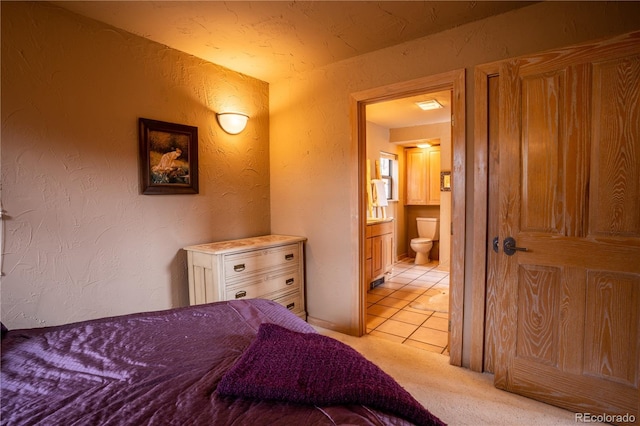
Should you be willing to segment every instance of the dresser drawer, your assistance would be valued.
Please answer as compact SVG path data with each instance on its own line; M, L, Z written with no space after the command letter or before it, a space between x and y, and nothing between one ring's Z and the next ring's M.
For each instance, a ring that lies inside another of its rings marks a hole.
M230 300L248 298L257 298L265 296L278 291L288 291L301 290L302 281L299 272L298 268L295 268L257 276L253 279L241 281L235 285L227 285L225 292L225 300Z
M278 303L285 307L294 313L299 314L303 311L304 305L302 297L303 297L301 292L296 292L285 295L281 297L275 298L273 300Z
M225 279L230 280L246 276L268 269L281 266L297 265L300 261L299 244L293 244L274 248L251 251L242 253L226 255L224 262L224 273Z

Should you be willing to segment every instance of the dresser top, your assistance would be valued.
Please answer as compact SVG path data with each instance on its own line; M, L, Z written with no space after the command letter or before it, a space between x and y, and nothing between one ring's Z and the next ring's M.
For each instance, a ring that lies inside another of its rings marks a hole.
M263 248L283 245L306 241L306 237L279 235L267 235L263 236L242 239L222 241L184 247L184 250L208 253L217 254Z

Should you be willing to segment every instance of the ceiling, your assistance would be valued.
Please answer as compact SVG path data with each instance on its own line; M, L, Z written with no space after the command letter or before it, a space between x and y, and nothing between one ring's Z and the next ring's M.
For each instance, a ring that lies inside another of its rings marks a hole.
M384 48L528 5L533 2L511 1L326 1L298 0L294 1L51 1L55 5L236 71L270 83L286 78L294 73L308 70ZM386 122L391 117L386 114Z
M451 95L450 91L443 91L434 93L426 94L398 99L374 104L370 104L366 106L366 116L367 120L386 128L400 128L437 123L446 122L451 120ZM443 108L426 111L417 106L416 102L428 100L437 100Z
M270 83L287 76L294 72L307 70L384 48L527 5L532 2L512 1L302 1L53 1L52 3L79 14L99 21Z

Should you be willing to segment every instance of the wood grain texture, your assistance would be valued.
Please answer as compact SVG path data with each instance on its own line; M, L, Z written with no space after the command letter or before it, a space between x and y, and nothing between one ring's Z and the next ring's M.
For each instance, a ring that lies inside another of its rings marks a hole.
M500 251L494 251L492 246L494 237L499 237L499 216L498 212L499 204L499 123L498 118L499 96L499 76L492 76L489 80L489 107L490 115L488 123L489 127L489 181L488 185L489 191L487 228L489 237L487 243L487 274L485 334L486 347L485 352L485 370L493 373L493 360L495 355L497 334L496 326L497 292L500 283L497 276L501 259Z
M489 177L489 151L490 147L488 122L490 97L489 92L489 74L497 72L497 68L477 67L474 71L474 79L475 93L474 102L475 106L474 127L474 157L473 161L474 177L474 189L473 234L471 235L473 256L472 261L472 300L471 313L472 319L471 334L470 369L474 371L493 371L487 368L487 357L492 355L492 350L485 350L488 345L485 336L485 301L488 283L487 274L487 260L489 253L487 243L491 234L488 228L488 210L487 206L490 192L488 187Z
M475 68L475 116L474 201L474 231L472 236L474 257L472 288L473 299L472 312L472 326L470 368L476 371L493 372L495 350L497 305L496 296L496 273L500 256L492 250L492 240L499 235L498 222L498 171L499 157L498 148L499 124L498 120L499 94L498 65L491 64Z
M528 75L520 83L522 94L522 142L522 204L520 230L560 234L564 231L564 177L565 149L561 118L565 77L563 72Z
M428 156L429 171L428 174L427 204L432 205L440 205L440 186L441 156L440 147L433 147L429 149Z
M406 161L406 186L405 205L425 205L429 204L429 160L428 151L420 148L405 149Z
M557 366L560 371L576 375L581 375L582 371L584 351L583 346L585 329L584 324L586 293L583 284L587 278L584 268L578 268L564 267L561 279L561 296L558 322L559 330L558 349L559 357Z
M589 271L587 280L586 301L586 314L585 359L584 370L586 374L596 377L601 377L628 385L632 387L638 387L638 367L637 362L639 355L637 342L640 329L638 307L640 303L640 276L636 274L622 274L598 271Z
M515 235L519 227L520 215L520 190L521 183L520 160L520 124L521 100L519 96L503 95L504 94L520 93L520 78L519 74L520 60L512 60L501 63L499 87L500 92L499 107L499 131L500 137L499 156L500 160L499 173L499 192L498 209L500 244L505 237ZM496 299L496 308L497 335L494 367L495 375L495 384L498 388L509 389L513 386L513 378L510 372L516 350L517 328L513 325L517 324L517 283L518 269L516 263L503 260L499 262L495 278L502 284Z
M496 386L577 411L640 415L640 191L640 155L640 32L595 44L506 61L500 65L500 157L499 212L501 238L512 235L520 246L529 249L511 256L502 255L496 273L502 284L497 291L498 322L494 364Z
M450 349L450 363L453 365L462 366L463 323L464 317L465 252L466 242L466 118L465 109L466 101L465 78L465 69L455 71L450 74L452 94L452 107L455 120L452 130L452 149L453 153L452 164L452 239L451 243L452 251L450 282L450 331L449 335Z
M544 364L556 365L558 360L558 325L560 300L560 268L524 265L520 265L519 270L518 304L517 308L518 316L518 325L516 351L517 358L530 358Z
M575 89L566 92L569 97L566 101L569 107L564 109L564 136L566 143L566 151L575 154L570 158L564 157L565 181L565 203L564 230L563 235L570 237L584 237L587 232L587 215L589 175L590 141L590 131L583 124L590 118L591 100L589 86L591 79L591 67L588 63L567 67L566 78L566 87Z
M593 158L599 158L599 162L593 162L591 172L592 179L590 213L590 233L600 236L640 237L640 140L640 109L637 104L640 97L640 59L636 57L626 57L593 64L593 118L592 122L593 146Z

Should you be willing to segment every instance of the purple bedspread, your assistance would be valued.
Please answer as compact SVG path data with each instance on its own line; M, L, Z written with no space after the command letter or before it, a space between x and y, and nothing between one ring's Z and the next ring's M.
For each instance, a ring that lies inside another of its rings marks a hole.
M149 313L135 314L46 328L7 331L2 339L0 397L0 424L5 425L267 425L324 425L343 424L366 425L409 425L409 421L360 405L322 406L222 397L217 392L218 383L254 340L261 323L275 323L297 332L314 332L313 328L278 304L264 299L251 300L223 302Z

